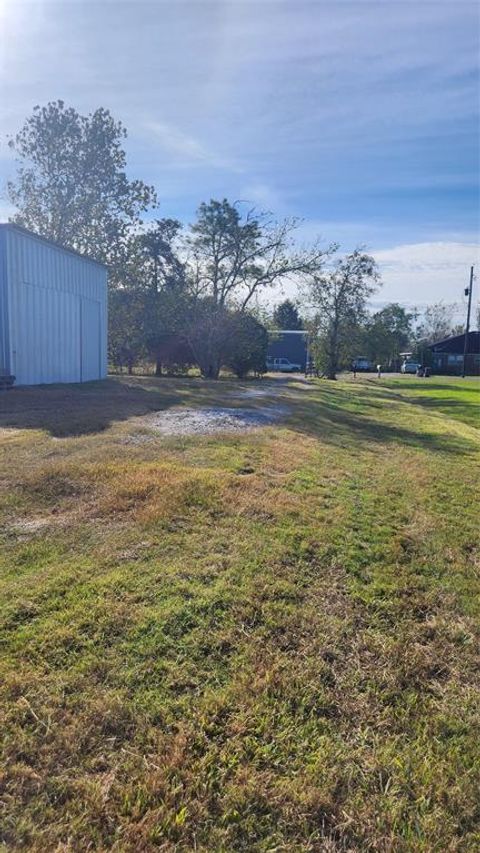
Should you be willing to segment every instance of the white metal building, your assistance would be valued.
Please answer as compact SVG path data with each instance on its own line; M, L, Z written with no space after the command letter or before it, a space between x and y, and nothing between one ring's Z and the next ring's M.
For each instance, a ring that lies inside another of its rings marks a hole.
M81 382L105 378L107 371L107 270L105 266L13 224L0 224L0 375L15 375L15 384L23 385L64 382Z

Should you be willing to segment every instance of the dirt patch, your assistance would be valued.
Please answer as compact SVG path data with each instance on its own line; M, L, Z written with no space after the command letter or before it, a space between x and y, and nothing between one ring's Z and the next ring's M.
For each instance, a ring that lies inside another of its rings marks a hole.
M284 407L277 407L257 409L235 408L180 408L156 413L143 419L143 425L163 435L200 435L227 432L244 432L255 428L268 426L278 420L285 412Z
M80 514L77 507L73 512L54 512L47 516L39 516L32 518L17 518L12 523L7 526L7 532L14 535L19 539L29 539L34 537L38 534L41 535L53 528L65 528L79 520Z
M52 521L51 517L46 518L42 517L39 518L18 520L14 523L10 525L9 530L18 535L28 537L42 531L51 525Z
M269 386L264 387L258 387L234 390L229 393L229 396L236 399L241 398L241 399L270 397L278 393L278 390Z

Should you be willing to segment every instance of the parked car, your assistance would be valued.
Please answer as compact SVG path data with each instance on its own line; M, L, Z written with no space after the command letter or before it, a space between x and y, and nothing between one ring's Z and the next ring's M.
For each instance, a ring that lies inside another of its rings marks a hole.
M365 357L359 356L354 359L352 366L356 371L362 372L367 372L372 371L373 367L371 361Z
M401 374L416 374L418 369L421 367L420 363L411 361L404 361L401 367Z
M301 372L303 366L297 363L293 363L287 358L282 357L280 358L275 358L267 357L267 369L273 371L285 372L289 373L296 372Z

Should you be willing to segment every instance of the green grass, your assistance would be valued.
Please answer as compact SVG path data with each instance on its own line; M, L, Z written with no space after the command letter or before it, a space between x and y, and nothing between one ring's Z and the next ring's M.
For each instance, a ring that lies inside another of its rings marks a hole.
M480 414L479 399L480 377L470 377L463 380L455 377L432 377L422 380L406 376L401 378L382 379L382 385L397 391L414 403L426 406L432 411L436 411L477 427L480 427Z
M480 706L478 689L479 553L477 506L479 447L477 385L473 382L401 379L272 383L270 398L289 408L283 424L241 435L160 438L136 418L170 405L265 405L265 398L230 398L231 393L253 385L134 378L81 387L16 390L0 398L1 628L1 836L5 850L396 851L475 851L480 847Z

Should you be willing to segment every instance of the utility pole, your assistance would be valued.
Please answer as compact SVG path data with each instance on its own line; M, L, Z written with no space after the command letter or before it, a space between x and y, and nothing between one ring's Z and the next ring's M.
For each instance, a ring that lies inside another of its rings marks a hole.
M465 295L468 295L468 303L466 325L464 348L463 361L462 378L466 377L465 376L466 370L466 359L468 352L468 343L470 320L473 284L473 280L474 268L475 267L471 266L470 273L470 278L469 287L465 289Z

